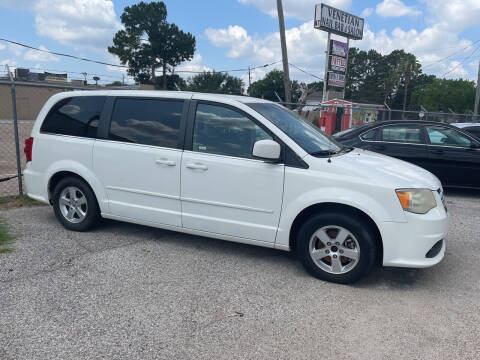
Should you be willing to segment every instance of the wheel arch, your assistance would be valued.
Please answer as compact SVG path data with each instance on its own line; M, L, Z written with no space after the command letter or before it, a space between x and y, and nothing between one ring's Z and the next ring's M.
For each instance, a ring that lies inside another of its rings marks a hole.
M73 177L78 179L82 181L89 187L92 192L99 207L101 210L101 203L99 199L98 195L94 188L87 178L75 172L67 170L61 170L56 172L49 178L47 186L49 204L53 205L53 193L55 188L60 181L65 178L69 177Z
M292 224L289 235L289 245L291 250L295 252L296 244L296 238L299 230L303 224L310 216L323 212L346 212L361 218L369 227L375 235L375 239L378 249L378 257L377 262L381 264L383 260L383 242L379 227L373 219L365 212L353 206L340 203L331 202L315 203L307 207L297 214Z

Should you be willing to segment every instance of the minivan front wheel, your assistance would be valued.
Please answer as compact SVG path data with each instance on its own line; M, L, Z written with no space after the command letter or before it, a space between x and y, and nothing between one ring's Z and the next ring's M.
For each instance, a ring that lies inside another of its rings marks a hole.
M62 224L67 229L75 231L86 231L92 228L98 221L100 217L98 205L94 193L84 181L74 177L69 177L61 180L54 189L53 198L53 206L56 217Z
M377 251L374 235L369 226L353 215L340 213L325 213L315 215L306 221L300 229L297 240L297 251L301 260L307 271L317 278L338 283L351 283L357 281L366 275L374 265Z

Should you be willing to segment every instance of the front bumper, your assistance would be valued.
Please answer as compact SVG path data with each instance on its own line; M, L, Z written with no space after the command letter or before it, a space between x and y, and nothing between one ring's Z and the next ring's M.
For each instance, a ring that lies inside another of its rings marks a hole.
M407 222L403 223L389 222L383 222L380 231L382 236L384 252L383 257L383 266L409 267L418 268L430 267L440 262L444 258L446 244L445 238L448 231L449 219L445 208L442 203L437 201L438 206L427 213L422 215L405 212ZM441 240L443 240L440 244L436 244Z

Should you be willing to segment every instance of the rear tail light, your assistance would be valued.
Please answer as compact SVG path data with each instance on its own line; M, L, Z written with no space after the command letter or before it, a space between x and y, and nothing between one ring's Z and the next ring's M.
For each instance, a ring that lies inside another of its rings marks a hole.
M25 143L24 152L26 156L26 162L28 162L32 161L32 154L33 142L34 138L32 137L28 137L30 138L25 139Z

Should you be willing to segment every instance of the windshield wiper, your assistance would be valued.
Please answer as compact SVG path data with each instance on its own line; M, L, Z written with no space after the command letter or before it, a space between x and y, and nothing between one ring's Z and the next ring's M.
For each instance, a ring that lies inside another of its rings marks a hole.
M349 152L355 149L353 148L355 147L351 147L345 146L339 151L339 153L342 152L348 153Z
M314 156L327 155L333 155L337 153L337 151L329 149L330 150L321 150L310 153L310 155Z

